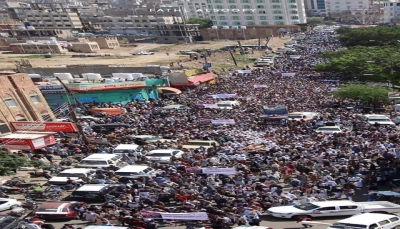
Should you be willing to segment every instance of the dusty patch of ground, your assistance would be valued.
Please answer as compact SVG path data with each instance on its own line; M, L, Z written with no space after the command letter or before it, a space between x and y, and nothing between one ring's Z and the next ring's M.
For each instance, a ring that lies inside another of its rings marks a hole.
M225 45L238 43L235 41L224 41L206 41L193 44L184 44L170 45L151 43L137 43L138 47L125 47L113 50L102 50L102 53L112 53L114 56L102 57L80 58L73 58L72 55L77 53L69 53L61 55L55 55L51 58L46 59L41 55L19 54L0 54L0 69L9 69L15 67L15 62L21 59L27 59L35 67L45 67L65 65L85 64L87 65L100 64L130 66L140 66L152 64L159 65L169 65L171 62L176 63L181 59L184 67L192 68L199 67L204 60L192 61L187 61L188 56L178 54L180 50L209 49L219 49ZM206 59L213 64L215 71L219 68L226 68L235 67L229 53L230 52L220 52ZM238 67L242 67L254 61L247 59L251 57L258 57L264 53L264 51L257 51L253 54L250 54L245 56L235 55L238 63ZM289 39L273 38L269 43L273 49L283 46ZM154 55L142 56L133 56L130 53L140 51L151 51L156 53ZM241 41L242 44L250 44L254 45L258 44L258 39ZM169 51L169 57L165 54ZM265 43L265 39L260 42Z

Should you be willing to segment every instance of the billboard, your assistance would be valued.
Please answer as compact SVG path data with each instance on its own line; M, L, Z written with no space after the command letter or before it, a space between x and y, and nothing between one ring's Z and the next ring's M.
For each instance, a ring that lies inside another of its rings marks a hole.
M45 132L78 132L78 130L74 123L70 122L41 122L43 123L24 121L18 121L14 122L10 122L16 131L20 131Z
M1 137L0 141L1 146L8 149L23 150L33 150L43 148L47 146L52 145L56 143L56 141L53 135L51 134L43 135L35 137L33 135L35 134L23 134L27 136L19 136L17 137L12 134L7 136Z

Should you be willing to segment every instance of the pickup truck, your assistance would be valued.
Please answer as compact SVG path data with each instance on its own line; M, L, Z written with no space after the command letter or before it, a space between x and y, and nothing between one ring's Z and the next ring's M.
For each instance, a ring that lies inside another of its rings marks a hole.
M269 215L279 218L286 218L298 220L298 219L308 217L308 218L323 217L329 217L350 216L361 213L396 213L400 212L400 205L396 204L386 201L364 202L356 202L344 200L345 201L327 201L313 202L299 205L295 206L288 206L272 207L268 209Z

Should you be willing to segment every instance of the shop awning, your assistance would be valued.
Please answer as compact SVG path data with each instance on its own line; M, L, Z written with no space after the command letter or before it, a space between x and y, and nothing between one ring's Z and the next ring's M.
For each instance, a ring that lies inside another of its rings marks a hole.
M206 73L208 74L197 75L199 76L192 77L188 79L189 83L190 84L194 85L198 85L202 83L210 81L214 79L215 79L215 75L212 73Z
M44 148L44 147L55 144L56 142L54 135L57 132L46 132L40 133L36 132L30 133L20 133L16 132L8 135L2 136L0 138L0 146L4 148L10 149L23 150L32 150Z
M159 93L168 94L181 94L182 92L181 90L171 87L158 87L157 89Z

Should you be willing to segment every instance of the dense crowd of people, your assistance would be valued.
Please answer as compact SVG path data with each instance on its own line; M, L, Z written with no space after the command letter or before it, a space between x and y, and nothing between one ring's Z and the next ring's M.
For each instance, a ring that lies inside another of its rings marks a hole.
M329 92L338 87L343 77L337 74L315 72L313 66L326 60L319 58L322 52L343 49L332 33L308 32L294 36L296 53L302 58L291 58L288 53L278 56L273 67L251 69L251 73L240 73L232 72L226 76L219 76L214 84L205 84L195 88L188 89L181 94L153 101L133 101L127 104L91 104L87 106L112 107L116 106L124 108L124 114L117 116L105 116L97 120L82 120L81 124L89 138L107 138L108 142L105 146L92 145L84 146L80 140L51 148L52 152L61 155L85 154L109 152L119 144L134 143L134 135L153 135L174 141L150 142L143 145L144 152L155 149L180 149L184 151L182 158L174 158L169 165L150 163L157 171L156 177L145 177L126 183L118 195L109 196L102 208L80 208L81 218L92 223L111 224L128 224L142 218L154 218L154 212L206 212L214 228L230 225L258 225L262 214L272 206L296 205L314 201L346 198L351 199L364 189L376 190L378 183L397 176L399 167L396 151L399 147L399 134L396 126L369 125L361 119L362 110L351 101L337 100ZM317 112L318 116L310 120L289 120L285 123L266 123L263 118L265 105L271 106L284 105L288 112ZM190 139L214 140L220 144L210 148L183 149L182 145ZM237 174L195 174L191 168L214 167L235 168ZM232 99L241 103L232 109L211 109L200 105ZM316 132L317 127L331 122L345 130L340 133L329 134ZM100 123L122 123L130 125L112 130L95 130L90 127ZM223 120L234 119L234 124L214 125L202 120ZM113 171L101 171L103 178L109 180L119 180ZM162 109L169 104L185 105L190 109ZM209 96L218 94L234 94L232 98L216 99ZM134 155L136 163L149 163L144 156ZM151 225L151 221L142 221L143 227ZM294 76L282 76L282 73L295 73ZM149 193L141 197L140 192Z

